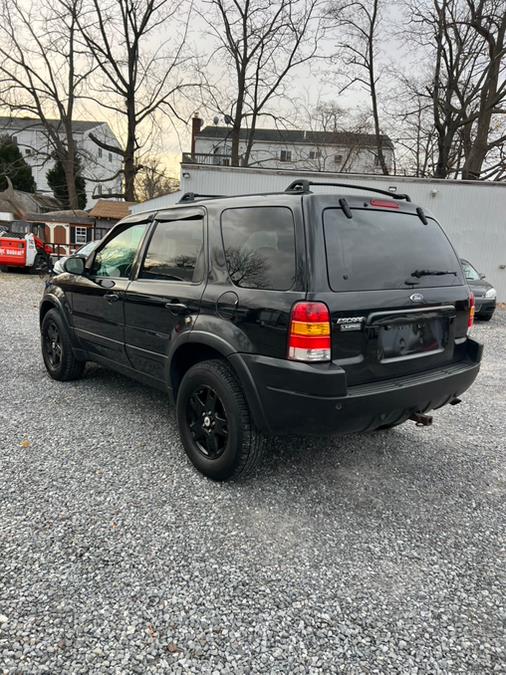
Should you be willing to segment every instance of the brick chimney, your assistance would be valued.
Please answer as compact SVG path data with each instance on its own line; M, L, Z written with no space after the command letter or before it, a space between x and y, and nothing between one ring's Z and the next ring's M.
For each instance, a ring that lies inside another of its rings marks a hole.
M193 159L195 154L195 149L196 137L200 132L202 127L203 121L196 112L192 120L192 125L191 148L191 154Z

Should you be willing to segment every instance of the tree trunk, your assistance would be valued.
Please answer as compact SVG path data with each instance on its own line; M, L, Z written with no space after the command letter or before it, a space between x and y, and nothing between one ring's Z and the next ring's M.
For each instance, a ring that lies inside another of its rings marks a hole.
M383 150L383 141L380 127L375 76L374 32L376 25L378 6L377 0L375 0L372 19L368 39L368 51L369 73L370 92L377 149L377 156L383 175L388 175L389 171L387 167Z
M62 160L62 163L65 175L68 197L68 208L75 210L79 209L78 197L76 187L76 171L75 154L70 150Z
M127 118L128 122L127 137L124 159L124 192L125 200L131 202L136 201L135 196L135 184L136 170L135 161L136 139L136 124L135 101L135 94L127 97Z

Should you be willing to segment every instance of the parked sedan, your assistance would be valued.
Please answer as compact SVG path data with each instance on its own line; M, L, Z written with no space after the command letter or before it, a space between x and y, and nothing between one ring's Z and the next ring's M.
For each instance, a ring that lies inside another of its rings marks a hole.
M101 239L89 242L81 247L71 256L67 256L60 258L54 263L53 268L53 274L56 275L60 274L64 272L64 264L67 259L71 257L81 257L85 259L93 252L100 242Z
M469 261L461 259L462 267L467 281L475 297L476 316L481 320L488 321L492 318L496 307L496 290L489 282L485 280L485 275L477 271Z

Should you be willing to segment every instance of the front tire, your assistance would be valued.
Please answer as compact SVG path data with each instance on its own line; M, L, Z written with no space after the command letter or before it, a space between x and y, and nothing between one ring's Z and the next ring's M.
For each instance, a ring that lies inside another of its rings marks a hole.
M213 480L222 481L250 473L258 464L265 442L264 436L254 426L248 405L240 386L232 370L226 362L219 360L209 360L198 363L189 369L182 380L177 397L176 411L178 426L185 451L193 465L201 472Z
M67 381L78 379L82 376L85 366L85 362L77 360L74 355L69 335L59 312L55 309L51 309L45 315L42 321L41 328L41 344L43 360L47 371L51 378L60 381Z

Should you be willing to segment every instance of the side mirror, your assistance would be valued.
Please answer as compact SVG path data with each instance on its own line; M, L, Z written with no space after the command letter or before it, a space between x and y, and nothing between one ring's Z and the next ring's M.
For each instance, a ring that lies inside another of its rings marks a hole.
M76 256L72 256L66 259L63 266L66 272L75 275L83 275L85 267L85 261L82 257Z
M483 273L480 273L479 275L480 279L483 279L487 276Z

